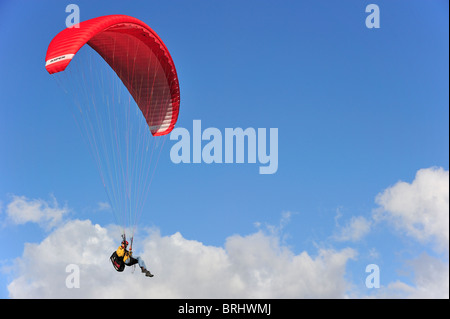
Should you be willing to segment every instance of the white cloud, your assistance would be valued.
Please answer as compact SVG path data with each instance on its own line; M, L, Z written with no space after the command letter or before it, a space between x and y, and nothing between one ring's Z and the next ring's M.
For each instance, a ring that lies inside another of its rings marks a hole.
M62 222L64 216L68 213L68 207L60 207L55 198L52 195L52 202L49 203L41 199L33 199L31 200L23 196L13 196L11 201L6 208L6 213L9 220L16 224L24 224L30 222L36 223L48 231Z
M137 267L134 275L129 267L122 273L116 273L109 261L109 256L118 244L113 238L119 237L115 227L103 228L88 221L72 220L57 228L39 244L27 244L22 256L16 260L14 278L8 287L10 297L15 298L202 298L338 298L345 297L347 287L344 277L347 262L356 255L355 251L349 248L338 251L327 249L320 250L315 258L304 251L297 255L284 246L280 245L278 238L260 231L247 236L230 236L223 247L207 246L200 242L186 239L179 232L169 236L161 236L158 231L149 231L147 237L136 243L149 269L156 275L152 278L146 278ZM68 275L65 271L67 264L77 264L80 268L80 288L67 289L65 282Z
M423 244L434 242L438 251L448 251L449 243L449 172L441 168L433 168L422 169L417 172L415 178L411 183L400 181L377 195L374 201L380 206L372 213L372 218L368 219L362 216L353 216L345 226L339 226L338 220L343 216L338 208L335 220L337 231L333 238L338 241L358 241L370 232L372 228L384 221L394 225L398 231L416 239Z
M338 232L333 238L338 241L350 241L355 242L360 240L366 235L370 232L372 223L371 221L362 216L353 216L347 225L342 227L338 227Z
M378 293L377 296L383 298L390 298L433 299L442 298L449 299L449 264L439 259L423 253L418 257L405 263L411 270L414 285L409 285L398 280L388 284L387 287L383 287Z
M94 210L98 212L107 211L111 211L112 209L109 203L107 202L98 202L97 204L97 208Z
M305 251L297 255L284 246L280 246L278 237L264 235L261 231L245 237L236 235L228 238L225 246L231 263L230 272L236 274L241 284L241 289L238 294L243 297L258 298L338 298L345 297L347 286L344 278L346 265L349 260L355 258L356 252L352 249L348 248L338 251L331 249L320 249L316 257L312 256Z
M408 297L413 298L449 298L449 264L437 258L430 256L424 253L418 257L407 262L412 268L412 271L414 275L414 281L416 288L413 293Z
M377 196L376 201L381 207L374 213L374 219L378 221L382 220L386 220L394 225L396 229L407 234L422 243L434 242L438 251L448 251L449 245L449 171L440 168L419 169L413 182L409 183L401 181L388 188Z

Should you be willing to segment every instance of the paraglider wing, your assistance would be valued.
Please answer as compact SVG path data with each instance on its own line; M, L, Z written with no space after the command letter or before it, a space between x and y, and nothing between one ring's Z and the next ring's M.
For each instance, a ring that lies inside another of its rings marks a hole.
M124 15L110 15L87 20L71 28L64 29L52 40L48 48L46 58L46 69L51 74L64 71L81 47L86 43L90 46L106 61L119 77L135 100L147 122L153 136L165 135L171 132L178 118L180 99L179 83L174 63L165 45L156 33L148 26L138 19Z

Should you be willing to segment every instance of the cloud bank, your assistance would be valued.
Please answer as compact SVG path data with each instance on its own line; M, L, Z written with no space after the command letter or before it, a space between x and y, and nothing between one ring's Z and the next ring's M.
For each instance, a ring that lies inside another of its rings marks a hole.
M345 298L349 297L410 298L449 298L449 271L448 260L423 254L405 262L406 267L410 270L413 284L407 284L398 280L384 284L375 293L367 294L353 291L355 285L347 280L346 272L351 261L358 258L358 251L350 246L363 238L375 227L394 225L400 236L412 237L421 245L432 242L448 259L448 171L438 168L419 170L413 183L399 182L380 193L375 200L379 206L370 219L355 215L344 227L340 227L333 241L349 242L349 247L338 249L317 247L317 251L294 253L284 242L281 229L290 217L291 213L284 213L279 226L269 226L246 236L234 235L225 239L223 247L210 246L195 240L184 238L180 232L166 236L161 235L158 229L147 229L140 235L138 255L142 257L155 277L147 279L138 269L127 268L124 273L117 273L110 264L109 257L118 244L120 232L119 227L112 225L105 227L93 224L88 220L64 220L68 211L67 207L61 207L54 198L50 203L15 195L5 209L9 220L16 224L34 222L51 232L39 243L27 243L21 256L8 266L11 279L8 289L11 298ZM67 279L73 273L65 271L70 264L79 268L79 288L69 288L66 284Z
M237 235L227 238L224 247L207 246L197 241L184 238L179 232L169 236L161 236L157 230L149 230L146 237L141 241L142 250L140 254L156 277L150 279L143 276L138 268L134 272L128 267L123 274L115 272L108 259L117 244L112 237L117 234L115 227L104 228L89 221L71 220L55 230L39 244L26 244L23 256L15 261L16 270L15 278L8 286L11 298L223 298L345 298L346 284L344 279L346 263L355 256L355 251L349 248L338 251L332 250L320 250L316 256L311 256L306 252L296 255L287 248L280 245L278 238L259 231L246 237ZM71 289L66 287L66 278L71 274L66 272L66 266L74 264L80 267L80 287Z

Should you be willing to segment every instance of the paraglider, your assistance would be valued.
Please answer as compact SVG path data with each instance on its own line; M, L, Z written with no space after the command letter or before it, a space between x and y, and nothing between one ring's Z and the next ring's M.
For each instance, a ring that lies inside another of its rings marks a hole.
M152 277L154 276L147 268L143 259L139 256L133 257L132 254L132 249L127 250L128 244L129 244L124 235L121 244L116 251L114 251L110 258L114 268L119 272L122 272L126 266L132 266L138 264L140 268L142 273L143 273L148 277Z
M132 228L132 239L138 221L143 210L160 152L155 149L164 145L164 139L160 140L172 131L178 119L180 100L180 92L178 78L174 63L167 48L159 36L145 23L135 18L124 15L108 15L81 22L74 27L67 28L58 33L49 44L45 60L45 69L54 76L65 91L71 93L76 106L74 113L77 123L89 145L117 222L123 225L123 237L128 228ZM146 268L142 259L131 255L131 251L126 250L126 240L110 258L115 269L122 272L125 265L138 263L145 274L153 276Z

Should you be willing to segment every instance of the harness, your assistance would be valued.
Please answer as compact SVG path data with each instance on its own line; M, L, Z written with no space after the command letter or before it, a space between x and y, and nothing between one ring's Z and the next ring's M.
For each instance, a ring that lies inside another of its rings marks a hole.
M110 258L111 261L116 271L121 272L125 269L125 264L123 260L123 257L119 257L116 252L117 251L114 251Z
M125 267L125 265L124 258L127 252L125 249L123 258L118 256L116 251L113 252L110 258L111 261L116 271L120 272L124 271ZM138 261L130 256L129 257L131 262L130 266L136 263ZM123 241L126 241L126 238L124 233L122 236ZM131 239L131 246L132 248L133 240L133 236Z

